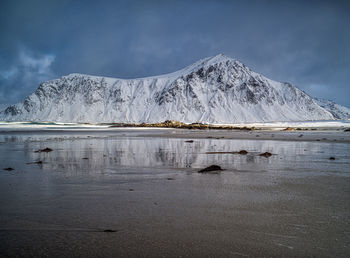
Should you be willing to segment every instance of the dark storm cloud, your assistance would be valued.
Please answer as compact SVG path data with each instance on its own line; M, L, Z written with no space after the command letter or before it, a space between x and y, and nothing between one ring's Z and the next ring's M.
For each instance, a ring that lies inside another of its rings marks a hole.
M350 6L347 1L103 1L38 1L11 1L0 2L0 103L17 102L36 89L39 82L74 72L125 78L149 76L174 71L202 58L220 53L236 58L254 70L263 74L272 79L291 82L314 96L333 99L342 104L349 106L350 87L348 83L350 79L350 32Z

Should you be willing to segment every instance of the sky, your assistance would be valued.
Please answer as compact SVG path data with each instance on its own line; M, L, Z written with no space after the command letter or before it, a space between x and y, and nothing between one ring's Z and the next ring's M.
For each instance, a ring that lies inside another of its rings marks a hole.
M255 71L271 79L283 82L290 82L312 96L334 100L338 103L350 107L350 1L335 0L331 1L255 0L234 1L222 0L185 0L101 1L41 0L0 0L0 104L11 104L21 101L38 87L40 82L60 77L72 73L80 73L121 78L133 78L150 76L172 72L183 68L200 59L222 53L243 63Z

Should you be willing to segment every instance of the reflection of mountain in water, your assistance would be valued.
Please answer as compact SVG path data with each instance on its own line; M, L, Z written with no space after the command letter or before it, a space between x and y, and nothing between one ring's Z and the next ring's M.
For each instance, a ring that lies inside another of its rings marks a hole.
M248 140L198 139L191 143L186 143L184 139L154 138L107 138L105 139L85 139L26 143L27 153L31 161L42 160L44 169L68 171L82 171L94 173L99 173L107 171L118 171L120 167L127 168L201 168L213 164L218 164L226 169L264 171L272 169L276 166L293 166L293 163L304 154L306 149L311 149L315 152L319 151L319 145L314 143L298 142L258 141ZM206 154L206 152L227 152L238 151L242 149L248 150L249 155L227 154ZM55 150L49 153L35 153L34 149L49 147ZM267 151L277 154L269 158L260 157L256 154ZM283 156L283 161L279 159Z

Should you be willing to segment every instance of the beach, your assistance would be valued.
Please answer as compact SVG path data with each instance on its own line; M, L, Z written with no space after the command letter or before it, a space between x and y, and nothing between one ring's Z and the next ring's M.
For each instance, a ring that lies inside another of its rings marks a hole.
M54 128L38 130L19 129L0 131L0 255L4 257L212 257L350 257L350 133L343 130L302 130L292 131L270 130L249 131L239 130L193 130L166 128L93 128L81 129ZM218 165L224 170L213 173L197 173L201 169L211 165ZM265 152L271 153L270 157L260 156ZM244 149L247 154L238 154Z

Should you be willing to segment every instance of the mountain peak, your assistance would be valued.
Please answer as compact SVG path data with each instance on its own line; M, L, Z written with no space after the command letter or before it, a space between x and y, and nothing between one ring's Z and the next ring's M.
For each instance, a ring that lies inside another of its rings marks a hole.
M224 55L225 54L220 53L220 54L210 57L200 60L200 61L204 61L202 62L209 65L211 64L214 64L221 63L229 61L232 62L236 61L236 60Z
M74 77L79 76L77 77L85 76L85 74L77 73L71 73L65 76L66 77Z
M211 66L227 66L231 65L236 66L245 67L243 64L236 60L224 55L225 54L220 53L220 54L213 56L201 59L194 63L177 72L173 73L174 74L181 74L190 73L192 72L203 68L206 69Z
M220 62L220 61L233 60L235 60L231 58L222 53L220 53L216 55L209 58L216 60Z

